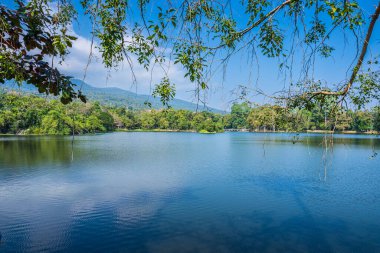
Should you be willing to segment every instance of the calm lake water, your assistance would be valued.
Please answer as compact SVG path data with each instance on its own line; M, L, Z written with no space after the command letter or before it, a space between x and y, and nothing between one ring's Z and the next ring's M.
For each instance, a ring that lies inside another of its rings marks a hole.
M285 134L230 133L210 135L187 133L113 133L109 134L75 137L73 150L70 137L0 137L0 231L2 235L0 252L213 252L380 252L380 153L380 138L376 136L352 135L335 135L333 147L325 150L323 135Z

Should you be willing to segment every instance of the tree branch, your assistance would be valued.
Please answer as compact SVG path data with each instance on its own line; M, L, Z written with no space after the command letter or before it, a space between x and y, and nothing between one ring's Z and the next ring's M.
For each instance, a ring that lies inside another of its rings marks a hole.
M292 3L293 2L300 1L298 0L287 0L280 5L275 8L264 16L260 18L260 19L250 26L239 32L238 33L239 36L243 36L250 31L261 24L263 22L270 17L274 15L280 10L286 6Z
M288 0L279 5L271 11L267 13L267 14L263 16L257 21L255 23L248 27L243 30L236 32L237 36L240 37L244 36L246 34L258 26L263 22L275 14L286 6L292 3L292 2L296 2L300 0ZM209 47L208 49L212 50L216 50L224 47L227 45L224 43L221 44L215 47Z
M361 67L368 48L368 45L371 38L374 27L379 17L380 13L380 0L373 15L372 16L370 24L367 31L365 39L363 43L360 55L356 64L352 71L350 78L343 90L339 91L329 91L323 90L309 93L309 94L316 95L326 95L337 96L341 96L345 97L352 86L359 71Z

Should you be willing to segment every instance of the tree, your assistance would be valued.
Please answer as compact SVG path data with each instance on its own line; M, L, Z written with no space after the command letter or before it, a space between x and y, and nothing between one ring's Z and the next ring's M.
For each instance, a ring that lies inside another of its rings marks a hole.
M264 56L279 59L279 69L291 69L292 55L297 51L297 47L305 49L302 76L299 82L277 98L290 100L288 105L297 106L308 106L322 100L327 96L336 97L339 102L353 95L353 102L361 102L355 95L355 89L364 94L379 92L371 85L361 85L369 79L360 77L376 75L377 70L362 70L366 57L370 40L372 40L374 27L378 20L380 12L380 1L372 11L372 16L365 15L357 1L337 0L263 0L234 1L198 0L156 1L142 0L134 2L126 0L82 0L81 6L93 24L93 40L98 42L104 66L108 68L118 67L125 59L130 65L133 73L131 55L136 56L138 63L148 69L157 63L162 69L162 81L154 90L154 96L161 96L161 100L165 105L175 95L175 88L168 79L168 59L174 59L174 64L179 64L186 72L185 76L196 85L196 93L199 99L199 93L208 88L207 82L218 67L210 62L225 64L234 53L244 50L253 54L258 51ZM3 67L0 73L0 81L14 79L31 83L38 87L39 91L56 95L60 94L62 102L67 103L78 97L84 102L85 98L79 91L75 91L69 78L61 73L46 60L53 58L62 60L68 52L75 38L69 34L68 29L77 12L69 0L58 0L53 2L58 8L53 12L50 0L33 0L25 4L21 0L12 5L0 6L0 62ZM350 33L357 38L358 57L350 70L350 76L339 85L323 85L310 74L314 57L331 57L334 53L334 47L330 42L331 34L340 32ZM244 13L243 18L235 17L234 12ZM134 13L131 23L127 18L127 13ZM281 25L287 25L287 31L281 30ZM360 31L365 31L362 37Z
M109 131L115 129L112 127L110 127L109 122L106 122L105 126L103 123L99 118L94 115L90 115L85 121L85 125L84 125L87 132L93 133L98 132L104 132L108 130Z
M141 124L142 128L145 129L152 129L156 128L157 123L156 122L155 112L153 109L152 111L148 111L142 112L140 116Z
M257 106L251 109L247 118L247 122L249 129L254 130L262 130L266 131L268 130L272 131L283 130L287 130L287 128L284 124L285 121L288 121L286 111L282 108L278 106L274 106L267 104L262 106Z
M238 103L234 103L231 108L231 115L230 119L229 128L238 129L247 128L247 117L249 113L251 108L247 102L245 102L240 104Z
M368 131L372 130L372 120L370 112L366 111L356 111L354 115L353 123L353 127L352 128L357 131L362 132Z
M380 131L380 107L378 106L373 108L373 126L374 130L378 131L379 133Z
M352 120L350 111L340 110L336 113L336 117L334 125L335 125L335 129L339 131L344 131L350 129L350 128L352 124Z
M286 112L287 118L287 130L295 131L299 132L300 131L304 131L310 129L311 123L312 114L310 111L303 109L296 108Z
M192 116L191 112L183 110L180 110L176 112L175 121L176 123L172 125L174 125L180 130L189 130L191 126Z
M14 79L20 83L23 81L35 85L40 93L44 93L56 95L61 95L61 102L66 104L78 96L84 102L85 98L80 91L74 91L74 84L70 81L70 77L66 76L59 72L57 68L47 62L47 58L51 58L58 57L62 59L68 52L68 48L70 48L75 37L71 36L67 34L67 28L71 23L73 17L74 11L73 7L67 3L60 6L60 11L54 14L46 1L33 0L25 4L21 1L15 1L16 8L12 9L0 4L0 82Z
M161 129L167 129L169 128L169 124L168 120L164 117L160 117L158 121L158 128Z
M71 130L68 123L70 119L66 116L65 116L60 112L55 110L51 110L48 114L43 117L41 127L42 125L40 134L47 134L51 135L64 134L70 134Z

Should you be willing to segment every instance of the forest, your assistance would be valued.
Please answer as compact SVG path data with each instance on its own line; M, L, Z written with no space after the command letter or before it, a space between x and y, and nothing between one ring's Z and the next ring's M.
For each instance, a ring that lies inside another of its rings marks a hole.
M64 106L59 100L42 98L34 95L21 95L14 92L0 93L0 134L25 134L62 135L96 133L124 130L135 130L155 131L159 130L174 131L189 131L205 133L216 133L231 129L249 131L283 131L287 132L322 131L338 131L373 132L380 131L380 107L374 107L370 110L331 109L316 105L311 109L287 108L276 105L253 105L246 102L233 104L229 114L219 114L205 111L201 112L194 112L186 110L163 109L159 110L136 110L130 107L105 106L96 101L87 103L75 102Z

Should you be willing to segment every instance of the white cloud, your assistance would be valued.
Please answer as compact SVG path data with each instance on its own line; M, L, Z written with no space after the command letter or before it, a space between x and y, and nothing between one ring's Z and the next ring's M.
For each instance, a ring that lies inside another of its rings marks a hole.
M153 70L148 71L138 64L136 57L131 55L133 65L133 69L137 83L133 84L132 71L126 59L117 69L108 70L102 65L101 54L97 48L97 42L94 42L92 52L93 56L87 69L85 82L97 87L117 87L143 94L151 94L151 90L161 79L165 74L161 67L156 64ZM58 68L64 73L73 77L81 80L83 79L91 50L91 40L72 32L78 38L73 44L69 54ZM174 65L171 61L164 64L168 65L170 62L170 67L165 66L170 79L176 84L177 95L176 97L181 99L190 100L194 98L192 92L186 92L193 89L195 86L184 77L185 72L178 65Z

